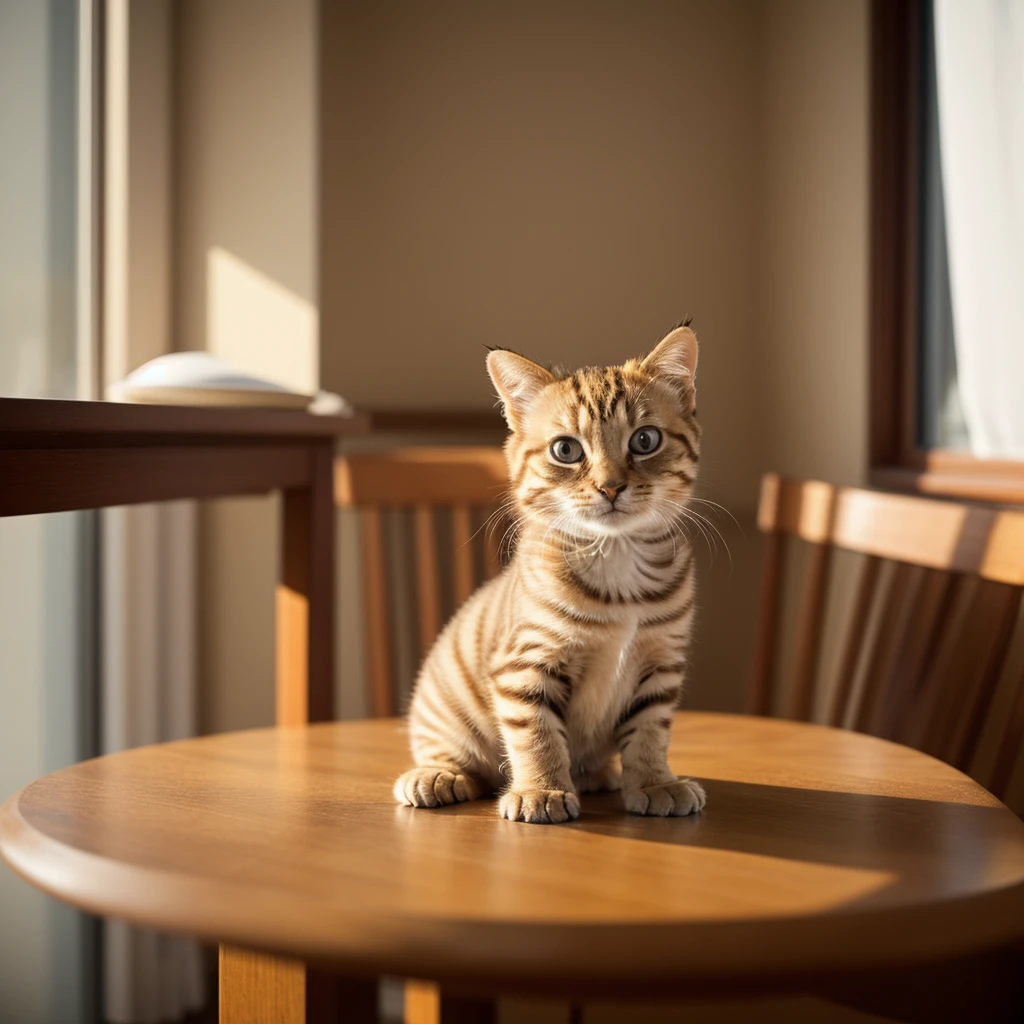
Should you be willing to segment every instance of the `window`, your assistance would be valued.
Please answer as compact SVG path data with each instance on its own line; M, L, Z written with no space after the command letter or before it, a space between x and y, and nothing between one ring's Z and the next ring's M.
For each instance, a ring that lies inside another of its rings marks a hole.
M1024 214L1024 3L983 0L966 4L951 0L875 0L872 19L872 375L871 456L874 483L929 492L1002 501L1024 501L1024 405L1019 396L1024 379Z

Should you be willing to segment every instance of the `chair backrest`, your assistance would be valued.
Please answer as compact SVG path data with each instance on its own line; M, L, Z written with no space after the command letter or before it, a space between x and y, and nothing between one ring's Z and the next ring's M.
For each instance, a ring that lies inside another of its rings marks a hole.
M500 447L425 447L396 449L375 453L350 454L337 460L335 470L335 498L339 508L359 509L370 706L374 716L394 715L398 709L398 696L393 667L387 563L383 512L387 509L409 509L413 517L414 566L420 655L424 657L442 627L442 567L439 554L438 527L441 518L449 519L451 556L450 576L455 606L466 600L482 579L494 577L501 568L500 544L505 531L500 506L508 485L507 467ZM475 550L474 536L483 533L482 555ZM495 516L485 529L482 525L489 515ZM444 518L436 514L446 509Z
M1024 732L1024 687L1020 678L1008 680L1013 696L1001 722L988 721L1001 682L1018 625L1024 574L1024 512L798 481L767 475L762 482L758 526L767 535L751 711L808 720L818 699L818 718L913 745L968 771L984 734L996 749L985 781L998 796L1006 793ZM842 636L838 666L830 693L820 694L823 635L836 549L860 553L860 565ZM779 691L777 666L784 579L791 562L786 549L792 538L806 542L810 550L799 596L790 682L785 696ZM823 712L820 697L831 697Z

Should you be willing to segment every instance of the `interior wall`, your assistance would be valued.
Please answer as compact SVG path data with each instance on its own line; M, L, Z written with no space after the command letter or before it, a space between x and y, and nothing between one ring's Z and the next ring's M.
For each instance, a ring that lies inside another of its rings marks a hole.
M768 0L759 10L758 163L758 325L750 341L759 370L758 419L761 435L761 471L846 484L864 484L868 466L868 205L869 5L863 0L823 4L812 0ZM719 575L707 574L706 587L717 592L718 605L726 614L722 620L706 617L700 636L705 648L703 662L696 667L694 698L704 706L741 707L752 659L758 596L759 559L744 557L739 586L729 585ZM823 645L822 684L827 690L841 637L834 629L852 598L851 564L838 561L829 624ZM793 653L792 633L783 626L780 673L784 684ZM786 601L783 622L794 622L795 604ZM741 685L723 691L716 681L740 679ZM740 542L745 556L760 545ZM753 536L753 523L744 527Z
M646 348L684 315L694 315L701 344L699 386L706 439L702 492L735 515L712 514L725 542L705 556L691 706L738 708L748 679L760 557L753 517L759 475L769 469L845 482L862 481L866 467L867 7L865 0L728 2L564 3L543 8L447 1L433 5L288 3L283 0L184 0L178 5L177 338L179 347L222 349L235 362L302 387L326 386L362 406L491 407L493 400L483 367L483 344L509 345L543 360L572 364L619 360ZM211 503L204 517L204 725L222 729L270 721L272 586L277 553L271 500ZM242 312L269 288L291 330L254 331ZM359 603L350 582L351 550L339 566L344 608ZM233 333L212 312L211 281L220 283ZM319 341L314 357L307 350L311 316ZM344 646L359 640L349 623Z
M412 6L393 1L376 4L324 5L321 10L320 132L322 365L324 385L363 406L492 407L494 399L483 365L484 344L512 347L543 361L572 365L617 362L646 350L683 317L692 314L701 343L698 383L705 442L701 475L704 495L731 510L744 525L742 533L727 515L706 509L724 537L702 552L702 600L690 698L692 706L736 706L748 672L745 627L750 618L757 549L750 527L763 436L758 426L757 323L758 123L758 11L751 3L562 3L555 5L482 5L460 0Z
M645 351L686 315L693 315L702 344L699 377L706 431L705 479L719 501L750 506L756 461L755 378L746 343L755 323L755 252L750 240L756 219L756 11L746 0L665 3L569 2L547 5L480 4L465 0L416 5L388 1L321 6L321 200L322 357L324 385L366 406L492 407L494 398L484 370L484 344L514 347L542 361L571 365L616 362Z
M764 469L847 484L864 483L867 469L868 358L867 353L869 24L867 0L821 3L814 0L770 0L761 8L761 86L758 90L760 149L756 175L759 183L758 322L752 344L758 348Z
M321 12L320 132L322 328L321 353L324 384L363 406L489 406L493 399L482 365L483 343L510 346L542 360L572 365L617 361L642 349L684 315L694 314L701 346L698 382L706 441L700 476L703 494L729 511L704 508L722 536L702 541L701 607L689 700L692 706L740 708L750 669L760 547L753 519L759 476L768 469L847 482L861 481L866 463L867 4L862 0L822 5L811 0L765 0L761 3L564 3L543 9L451 2L432 5L325 5Z
M315 0L179 0L175 5L176 83L176 141L175 336L178 349L208 349L241 369L272 378L299 391L315 392L319 378L316 245L317 234ZM201 726L206 732L261 725L273 722L273 622L277 556L277 501L268 497L205 502L201 518Z

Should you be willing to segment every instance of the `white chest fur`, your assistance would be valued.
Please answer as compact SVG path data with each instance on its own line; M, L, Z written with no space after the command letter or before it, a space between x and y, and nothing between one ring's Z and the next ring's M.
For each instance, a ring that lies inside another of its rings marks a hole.
M601 747L609 741L617 718L636 685L635 643L638 631L639 611L631 610L588 651L584 670L575 681L567 718L570 746L574 761Z
M634 600L652 587L651 570L644 568L644 557L648 553L627 537L610 537L589 547L572 561L574 571L585 584L622 600Z
M675 541L669 538L664 544L642 546L628 538L607 538L603 546L574 561L573 569L583 582L615 599L607 610L611 618L598 638L592 638L584 657L585 669L576 677L567 720L571 751L575 761L610 742L617 719L636 688L647 638L639 637L639 622L650 612L641 595L659 589L678 572L676 556L687 557L675 549Z

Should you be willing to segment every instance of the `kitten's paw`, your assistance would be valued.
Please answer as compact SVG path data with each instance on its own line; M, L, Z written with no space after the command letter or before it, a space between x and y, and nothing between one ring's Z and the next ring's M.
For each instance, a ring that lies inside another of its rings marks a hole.
M619 791L622 787L622 781L621 772L617 766L609 764L595 770L583 773L574 779L579 793L590 793Z
M394 796L399 803L415 807L437 807L476 799L482 795L482 788L478 781L471 776L446 767L434 766L421 766L406 772L398 778L393 789Z
M701 785L693 780L680 778L670 782L639 788L625 788L624 793L625 808L631 813L652 816L685 816L701 811L706 804L706 795Z
M559 790L512 790L502 795L499 802L499 813L501 817L514 821L533 823L561 823L576 819L580 812L579 799L575 793Z

